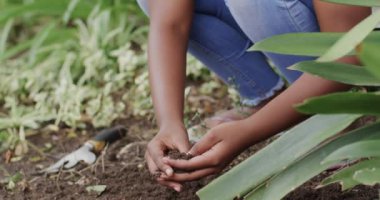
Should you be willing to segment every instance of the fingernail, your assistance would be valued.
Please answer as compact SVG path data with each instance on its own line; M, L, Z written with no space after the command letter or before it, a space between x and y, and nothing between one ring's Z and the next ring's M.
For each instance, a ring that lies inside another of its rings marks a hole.
M177 192L181 192L181 187L177 186L174 187L174 188Z
M169 160L168 158L164 157L163 159L163 163L168 164Z
M165 172L167 174L165 175L172 176L173 173L173 169L169 168L168 169L167 168Z

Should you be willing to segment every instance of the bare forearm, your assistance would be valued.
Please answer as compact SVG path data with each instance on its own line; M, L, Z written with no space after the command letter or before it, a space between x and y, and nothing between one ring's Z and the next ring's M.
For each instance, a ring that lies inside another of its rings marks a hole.
M158 124L161 128L165 124L177 124L182 123L184 98L184 91L186 66L186 53L191 17L190 13L182 12L173 9L184 7L188 10L192 10L188 7L192 5L184 1L180 3L175 1L159 2L155 1L151 1L150 6L151 23L150 27L149 44L149 61L150 83L152 90L153 101ZM166 12L171 14L162 14Z
M160 125L166 121L181 121L182 119L184 97L185 63L185 57L186 53L184 52L185 46L184 41L186 41L183 36L175 34L173 30L165 30L161 31L157 30L152 30L149 41L149 60L150 82L152 89L153 102L158 123ZM155 34L155 31L160 32L159 34Z
M326 80L321 78L306 74L303 74L297 81L281 94L274 99L258 112L249 118L245 122L251 131L250 144L256 143L282 131L307 118L308 116L299 113L295 110L294 105L302 102L308 98L333 92L346 90L350 88L349 86Z

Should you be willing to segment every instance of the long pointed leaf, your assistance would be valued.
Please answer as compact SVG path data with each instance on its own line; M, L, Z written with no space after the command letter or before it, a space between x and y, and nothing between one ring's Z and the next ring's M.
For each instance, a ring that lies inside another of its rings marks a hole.
M380 167L380 158L374 158L376 159L366 160L352 166L347 167L339 171L334 174L323 180L319 187L323 187L334 183L340 183L343 191L346 190L350 189L354 187L359 184L361 183L357 181L353 177L355 173L356 172L360 170L375 167Z
M279 200L291 191L298 187L304 183L308 180L322 172L337 163L331 163L321 164L321 162L327 155L336 150L336 148L343 147L349 144L359 141L370 141L374 139L380 139L380 123L376 123L376 124L365 127L351 132L325 145L314 151L307 156L290 167L284 170L267 184L267 189L262 199L260 200Z
M380 115L380 94L370 93L344 92L342 93L338 93L327 95L321 97L317 97L306 100L304 103L297 105L297 110L304 113L313 114L317 113L322 114L359 114Z
M359 86L380 86L380 79L376 78L363 67L347 64L333 62L323 63L318 62L314 61L305 61L296 64L289 68L292 69L297 70L315 75L326 79L335 81L347 84Z
M322 0L324 1L334 3L341 4L354 5L359 6L376 7L380 6L380 1L378 0Z
M378 183L380 183L380 166L372 166L369 168L358 171L355 173L353 178L357 181L365 185L368 185L373 186Z
M357 142L347 146L338 149L332 153L321 162L326 163L347 159L351 160L356 159L368 157L373 157L380 156L380 140L372 140L374 141Z
M308 152L322 142L344 129L356 119L358 118L358 115L335 115L325 116L317 115L296 126L253 156L212 182L197 193L201 199L210 199L227 200L232 199L235 197L241 197L260 185L265 181L277 173L281 171L290 165L295 161L301 158ZM249 176L247 176L247 172L249 172Z
M380 12L376 12L367 18L357 25L341 38L322 56L318 59L319 61L324 62L329 62L334 61L344 56L345 56L355 49L355 47L363 41L373 30L378 24L380 21Z
M359 58L360 56L361 61L365 66L365 68L375 76L380 79L380 56L379 58L380 53L380 49L379 44L380 46L380 41L379 39L379 43L363 43L358 49L357 47Z
M345 34L341 33L330 33L322 32L320 33L295 33L279 35L274 36L263 40L255 44L250 50L253 51L260 51L276 53L293 55L310 56L320 56L324 54ZM380 32L371 32L365 40L366 42L371 43L380 40ZM348 53L353 56L356 52L352 51Z

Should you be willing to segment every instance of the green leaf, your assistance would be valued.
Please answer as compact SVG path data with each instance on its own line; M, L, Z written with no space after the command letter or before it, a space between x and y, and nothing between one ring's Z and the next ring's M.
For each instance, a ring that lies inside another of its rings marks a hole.
M288 167L295 161L303 157L304 155L323 141L344 129L356 119L360 116L356 115L331 115L327 116L317 115L312 117L283 134L282 136L248 159L228 172L218 178L202 189L197 193L201 199L216 199L220 200L227 199L232 199L236 197L241 197L260 185L277 173ZM307 132L307 137L304 136ZM246 175L249 171L249 176Z
M295 55L310 56L319 56L326 52L339 38L344 35L341 33L325 33L295 33L279 35L274 36L263 40L254 44L254 46L249 50L254 51L262 51L275 53Z
M16 17L21 16L27 14L44 15L55 16L59 16L63 15L66 11L71 0L61 0L57 1L43 0L36 0L31 3L14 6L7 6L6 9L0 9L0 24L1 24L10 19ZM71 18L83 18L87 17L95 5L93 1L87 1L81 0L75 8L71 13Z
M30 49L29 56L29 64L33 64L34 63L36 59L37 51L42 45L44 42L48 37L51 32L56 26L56 24L55 23L51 23L43 29L37 36L38 37L35 37Z
M105 185L93 185L95 186L90 186L86 187L86 191L89 192L95 192L98 196L100 195L106 190L107 186Z
M323 161L323 163L327 163L331 162L344 160L346 159L351 160L368 157L373 157L380 156L380 140L372 140L374 141L357 142L350 145L348 145L338 149L326 157Z
M376 12L364 20L353 28L346 34L341 38L323 55L318 59L318 61L325 62L329 62L334 61L342 57L347 55L352 51L354 50L356 46L362 42L373 30L378 24L380 21L380 12Z
M307 181L330 167L338 163L339 162L332 163L328 163L322 164L321 161L329 154L334 151L338 148L354 143L358 141L370 141L375 139L380 140L380 122L372 125L361 128L350 132L316 149L310 153L305 157L303 159L299 160L291 166L285 169L267 183L267 188L261 200L279 200L287 194ZM276 160L280 157L286 154L279 153L276 157L271 157L271 159ZM248 177L254 179L253 175Z
M380 183L380 166L370 166L370 168L364 169L361 170L356 172L353 177L356 181L365 185L368 185L373 186L378 183Z
M306 100L302 103L297 105L297 110L303 113L312 114L318 113L321 114L339 114L343 113L348 114L359 114L380 115L380 94L370 93L348 92L343 92L341 93L336 93L318 97L311 98Z
M380 50L379 43L363 43L358 49L357 47L358 54L361 61L365 66L365 68L375 76L380 79L380 59L379 54L380 56Z
M354 5L358 6L375 7L379 7L380 5L380 1L378 0L322 0L324 1L334 3L341 4Z
M377 159L365 160L352 166L347 167L339 171L325 179L322 182L318 187L323 187L337 182L341 184L342 188L342 190L347 190L352 188L360 184L360 182L354 179L354 173L358 171L363 169L367 169L375 167L380 167L380 158L375 158Z
M263 40L255 44L250 50L255 51L260 51L291 55L312 56L320 56L324 54L345 34L341 33L330 33L323 32L319 33L295 33L279 35L274 36ZM380 40L380 32L372 32L365 40L366 42L371 43ZM356 53L350 49L349 55L353 55Z
M1 34L0 35L0 55L4 52L7 46L8 37L12 28L13 24L13 20L12 19L8 21L5 26Z
M323 63L318 62L314 61L305 61L296 64L290 67L290 69L298 70L304 72L318 76L326 79L335 81L351 85L362 86L380 86L380 79L376 78L363 67L347 64L331 62Z

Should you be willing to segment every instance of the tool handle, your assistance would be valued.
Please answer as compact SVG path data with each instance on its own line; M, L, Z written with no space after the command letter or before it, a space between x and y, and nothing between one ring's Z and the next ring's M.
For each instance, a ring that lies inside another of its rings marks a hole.
M95 136L92 140L98 142L112 143L115 141L120 139L126 135L127 131L127 130L124 126L120 126L122 125L111 128L102 130L99 134Z

